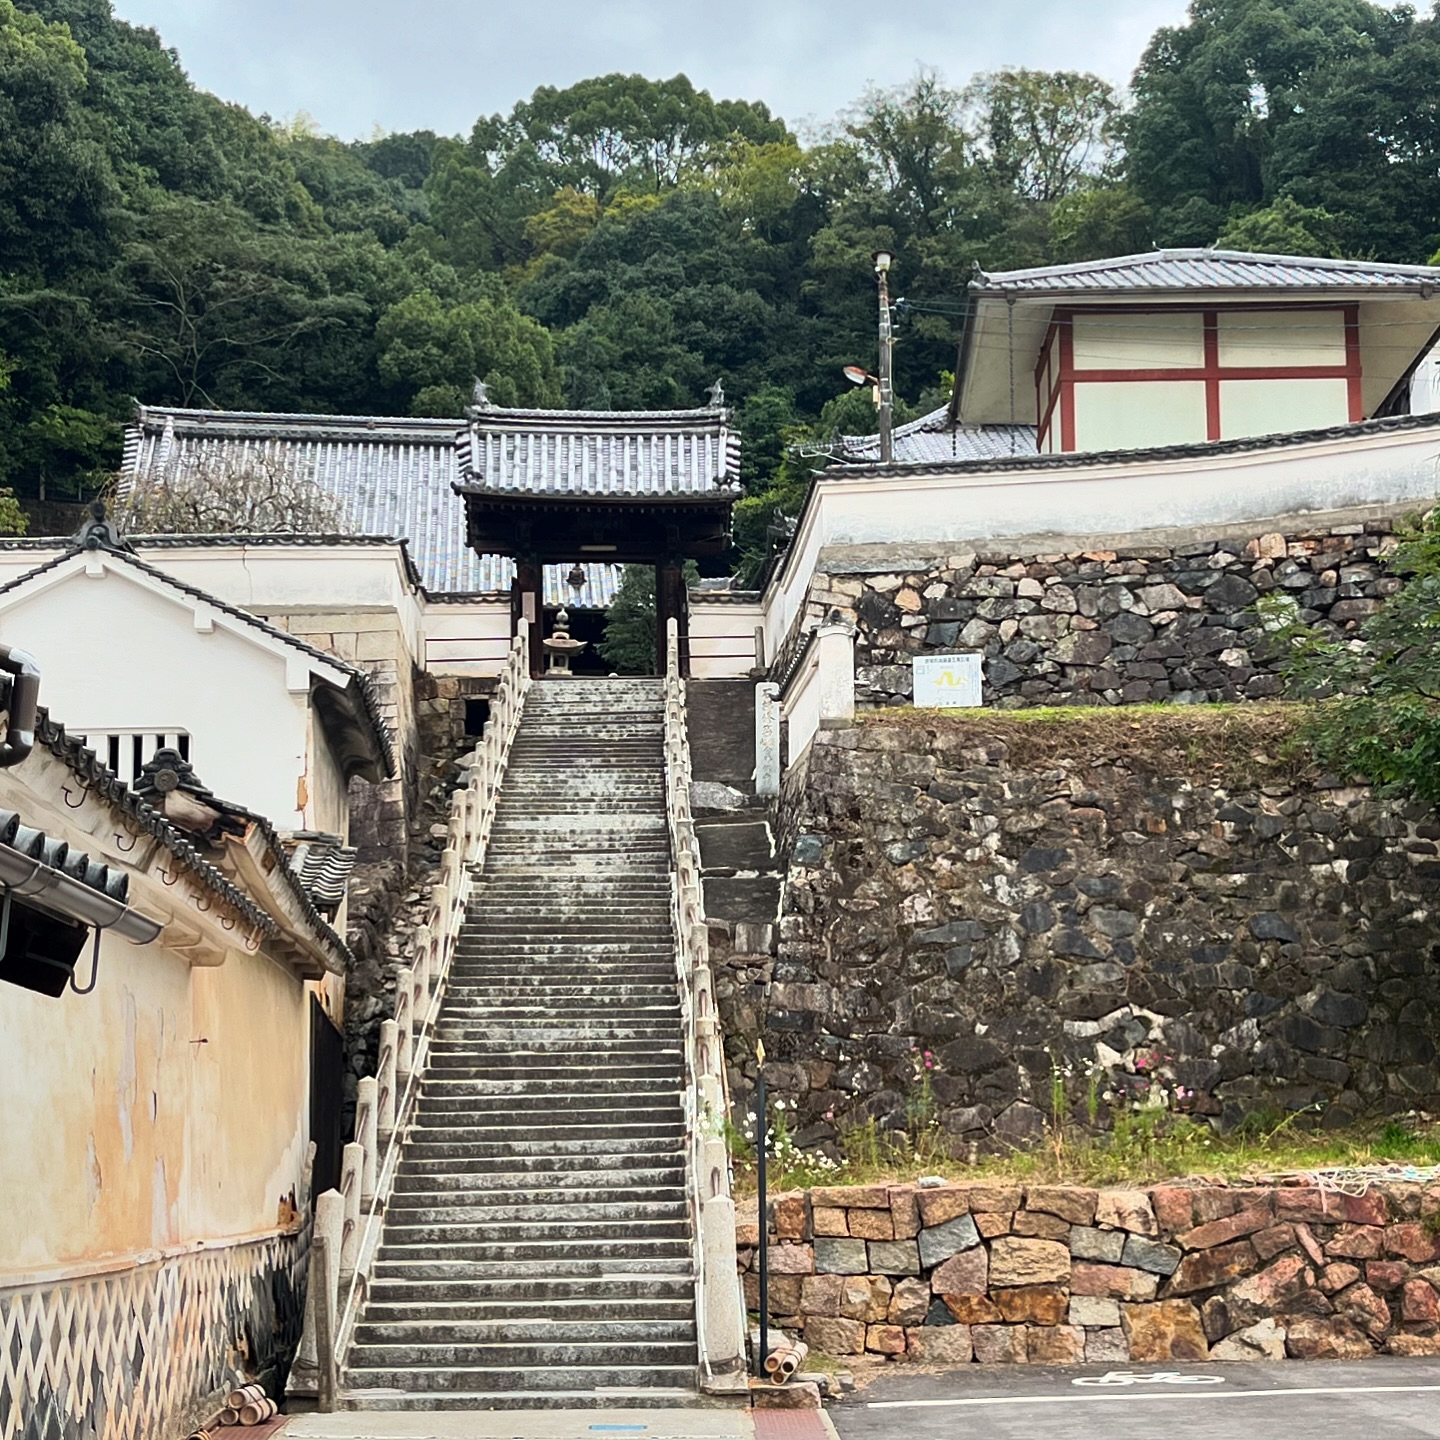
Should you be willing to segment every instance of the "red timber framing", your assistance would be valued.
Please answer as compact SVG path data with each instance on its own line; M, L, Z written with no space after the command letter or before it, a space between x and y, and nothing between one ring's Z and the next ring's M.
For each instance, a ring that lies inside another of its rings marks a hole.
M1075 385L1094 382L1204 381L1206 394L1207 439L1222 440L1221 381L1283 379L1343 379L1347 382L1349 421L1364 420L1358 304L1271 304L1257 303L1221 306L1079 307L1057 309L1041 348L1034 374L1037 398L1037 447L1043 454L1058 416L1060 452L1072 452L1076 449ZM1143 314L1197 314L1202 315L1203 363L1196 365L1157 368L1079 369L1075 366L1073 318L1088 315L1110 317ZM1246 311L1281 314L1300 310L1343 314L1345 341L1344 365L1248 366L1222 365L1219 350L1219 315L1222 307L1226 313ZM1046 369L1051 360L1052 387L1048 396L1043 392Z

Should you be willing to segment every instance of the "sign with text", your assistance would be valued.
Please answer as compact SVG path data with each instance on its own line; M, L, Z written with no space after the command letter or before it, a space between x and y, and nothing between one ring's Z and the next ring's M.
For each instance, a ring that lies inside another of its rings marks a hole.
M974 708L982 705L982 655L977 652L916 656L913 660L913 703L920 707L955 708Z

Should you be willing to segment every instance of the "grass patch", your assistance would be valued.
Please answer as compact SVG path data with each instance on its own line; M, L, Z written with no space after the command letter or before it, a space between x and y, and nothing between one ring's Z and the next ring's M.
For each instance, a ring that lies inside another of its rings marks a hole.
M847 1134L844 1161L820 1164L804 1152L791 1151L771 1159L768 1178L771 1191L814 1186L912 1181L922 1175L940 1175L953 1180L1019 1181L1024 1183L1140 1186L1186 1177L1244 1180L1323 1169L1397 1164L1424 1167L1440 1164L1440 1124L1391 1120L1380 1125L1323 1133L1297 1129L1303 1116L1293 1115L1277 1123L1258 1118L1222 1136L1207 1125L1167 1111L1120 1116L1112 1131L1100 1135L1052 1133L1033 1147L969 1161L952 1159L939 1150L938 1137L885 1135L868 1124ZM735 1155L736 1191L744 1196L755 1192L754 1151Z
M945 747L1004 742L1012 767L1035 767L1064 760L1092 767L1115 763L1193 778L1206 771L1223 778L1230 786L1296 782L1312 768L1307 749L1297 739L1307 708L1293 702L1249 702L1231 704L1037 707L1008 710L955 711L906 707L864 712L856 717L860 726L920 730Z

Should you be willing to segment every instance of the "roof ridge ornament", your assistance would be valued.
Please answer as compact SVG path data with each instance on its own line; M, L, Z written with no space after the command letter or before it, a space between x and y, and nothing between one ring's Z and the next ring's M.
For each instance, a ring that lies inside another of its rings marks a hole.
M706 388L706 393L709 398L709 408L722 411L725 407L725 396L722 378L718 378L711 386Z
M490 410L496 408L489 395L489 388L486 382L480 377L476 376L473 383L472 394L472 404L467 408L469 414L473 417L477 411Z
M105 549L133 554L133 548L121 534L115 522L108 517L104 499L97 498L89 508L89 516L71 538L71 550L92 550Z

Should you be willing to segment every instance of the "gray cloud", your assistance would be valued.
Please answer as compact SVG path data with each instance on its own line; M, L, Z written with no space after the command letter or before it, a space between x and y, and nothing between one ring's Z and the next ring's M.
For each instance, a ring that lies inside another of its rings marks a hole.
M1184 0L1106 0L1078 5L1055 0L737 0L590 0L526 0L501 6L489 0L257 0L116 0L122 18L158 29L200 87L277 117L307 110L326 131L353 139L375 128L465 133L478 115L504 111L543 83L558 86L614 70L660 77L682 72L718 98L762 99L794 126L828 122L871 84L897 85L920 64L935 66L957 85L975 72L1007 65L1093 70L1116 83L1125 84L1152 30L1183 18Z

